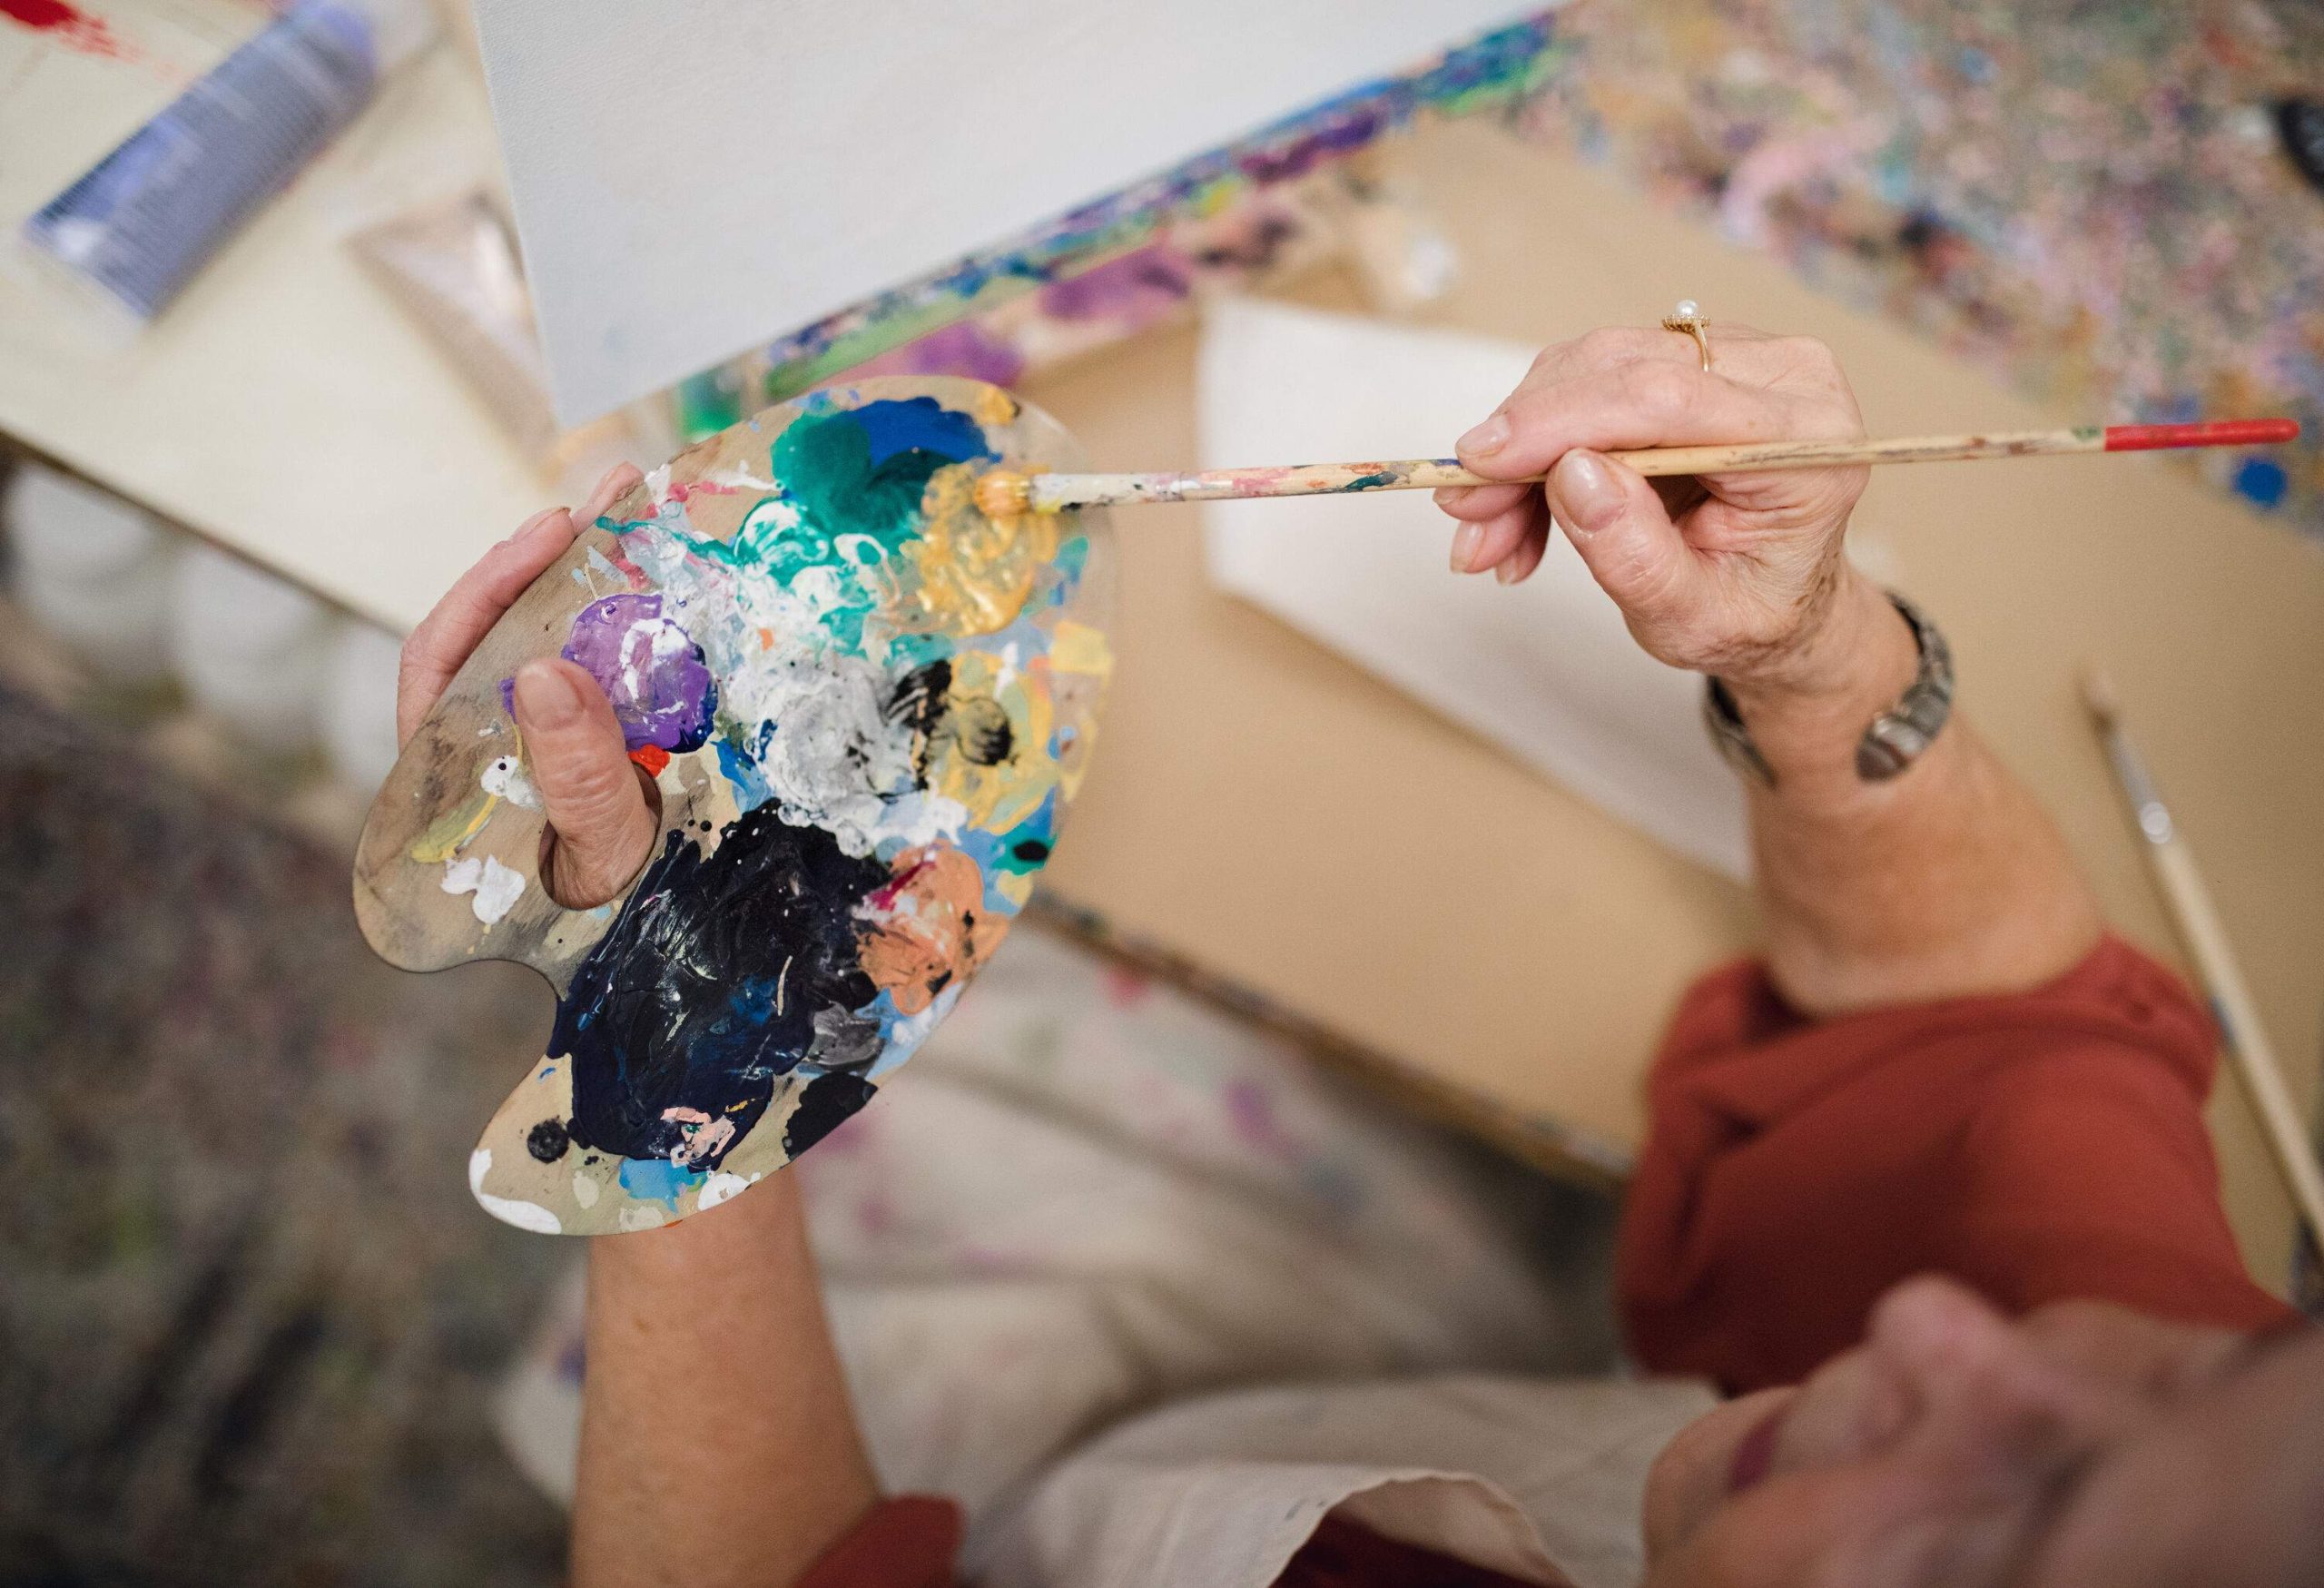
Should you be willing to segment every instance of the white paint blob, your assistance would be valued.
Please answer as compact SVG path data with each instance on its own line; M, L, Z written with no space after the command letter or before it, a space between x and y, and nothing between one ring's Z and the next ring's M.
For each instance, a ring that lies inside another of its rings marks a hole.
M715 1171L709 1175L699 1192L697 1207L702 1210L718 1206L748 1189L757 1177L747 1179L726 1171Z
M515 804L529 809L540 809L540 795L519 759L513 755L503 755L487 764L480 777L480 784L487 792L498 795Z
M502 919L521 897L527 886L524 876L493 857L469 857L458 858L447 863L441 889L448 894L473 894L472 908L477 919L488 928Z
M492 1195L483 1189L484 1181L490 1169L492 1155L489 1149L479 1148L472 1153L469 1165L469 1182L473 1197L490 1215L509 1225L536 1233L558 1234L563 1230L558 1217L549 1209L529 1202Z

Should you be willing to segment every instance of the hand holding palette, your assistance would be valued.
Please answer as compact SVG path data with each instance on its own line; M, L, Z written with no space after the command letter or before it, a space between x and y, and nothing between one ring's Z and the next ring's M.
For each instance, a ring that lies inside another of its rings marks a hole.
M617 502L522 595L470 657L410 741L374 805L359 849L354 899L366 936L388 961L412 971L502 958L540 970L560 999L545 1055L488 1123L470 1164L471 1189L493 1215L530 1230L586 1235L651 1228L722 1202L804 1150L862 1105L943 1017L1026 902L1083 774L1111 660L1103 627L1112 566L1105 518L1094 511L990 518L974 505L975 480L987 469L1072 467L1074 448L1059 426L995 388L960 379L887 379L817 393L767 411L685 451ZM560 654L592 673L611 699L633 760L656 780L664 819L661 843L624 895L593 911L564 909L540 882L544 820L508 700L513 675L528 659Z

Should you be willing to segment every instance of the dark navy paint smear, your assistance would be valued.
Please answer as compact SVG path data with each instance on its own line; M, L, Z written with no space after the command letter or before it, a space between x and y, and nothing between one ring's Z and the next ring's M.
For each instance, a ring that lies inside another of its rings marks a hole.
M820 827L787 825L766 805L730 824L714 853L705 858L686 833L675 831L635 888L613 927L582 964L558 1010L547 1052L574 1061L573 1142L632 1159L667 1159L686 1141L682 1122L664 1118L670 1109L694 1110L735 1127L724 1146L691 1159L696 1169L713 1169L763 1116L779 1079L818 1054L818 1014L862 1009L878 993L860 967L854 908L890 877L877 859L849 857ZM805 1089L820 1114L835 1106L839 1093L816 1094L826 1075Z
M793 1159L811 1148L864 1106L876 1089L871 1082L853 1073L838 1072L816 1076L803 1090L797 1106L785 1123L785 1150Z

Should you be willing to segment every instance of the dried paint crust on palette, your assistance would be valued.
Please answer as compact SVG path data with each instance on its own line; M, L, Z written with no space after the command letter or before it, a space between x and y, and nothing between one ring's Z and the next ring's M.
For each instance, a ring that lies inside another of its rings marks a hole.
M491 1119L470 1162L470 1189L493 1215L529 1230L585 1235L650 1228L724 1201L804 1150L863 1105L943 1017L1025 904L1084 774L1108 675L1111 542L1100 512L990 518L974 507L974 482L989 468L1071 469L1079 459L1061 427L996 388L962 379L895 378L818 392L763 413L690 449L613 506L497 625L410 742L375 804L359 851L354 895L366 936L390 962L419 971L493 957L534 965L559 994L546 1053ZM528 658L562 654L597 677L664 804L662 843L623 898L591 912L563 909L538 880L543 819L508 702L514 672Z

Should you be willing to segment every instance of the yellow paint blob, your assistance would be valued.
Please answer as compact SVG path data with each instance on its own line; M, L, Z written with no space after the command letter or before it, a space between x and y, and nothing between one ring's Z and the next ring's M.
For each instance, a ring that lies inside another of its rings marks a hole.
M978 509L973 496L979 470L970 465L949 465L932 475L923 494L921 534L903 548L887 616L899 631L968 636L1000 631L1016 619L1057 551L1057 521L1052 515L1029 515L996 520Z
M431 823L408 851L411 859L425 865L449 861L484 829L500 802L500 795L480 789L465 804Z
M970 651L953 657L944 717L936 731L926 776L932 790L961 804L974 825L990 831L1007 831L1033 814L1057 781L1057 770L1048 753L1055 716L1049 689L990 653Z

